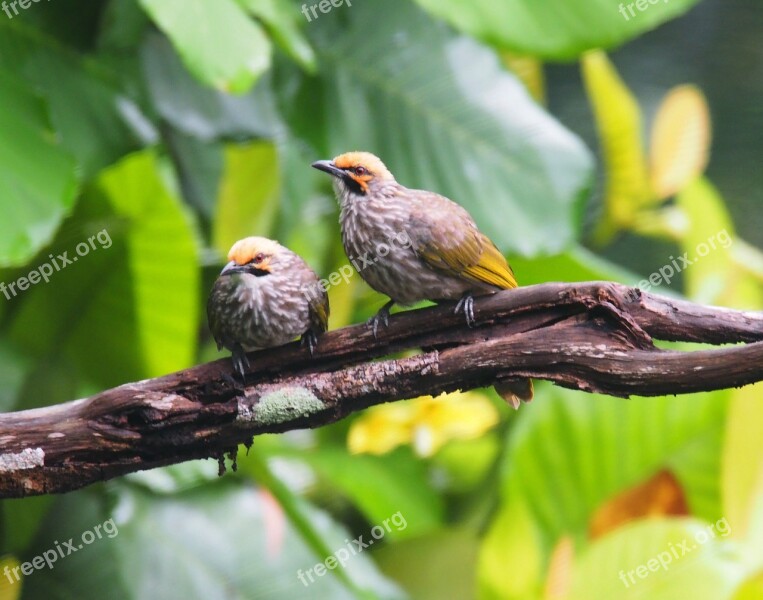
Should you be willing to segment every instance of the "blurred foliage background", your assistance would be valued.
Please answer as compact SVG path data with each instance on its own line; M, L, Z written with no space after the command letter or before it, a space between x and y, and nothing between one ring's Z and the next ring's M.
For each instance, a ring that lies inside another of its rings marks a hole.
M336 203L327 180L308 165L346 150L363 149L378 153L405 185L438 191L463 204L509 257L522 283L607 279L729 307L763 309L763 179L761 6L754 0L677 0L618 5L614 0L356 0L323 4L273 0L56 0L3 6L0 16L0 281L7 285L106 229L110 241L30 289L0 297L0 411L19 410L71 400L122 383L160 375L218 357L204 322L202 304L232 242L246 235L272 236L301 254L322 275L347 264L339 240ZM488 390L413 400L375 408L323 430L260 438L221 479L213 459L141 473L65 495L2 502L0 568L13 567L113 517L119 532L15 583L0 574L0 598L251 598L750 599L763 598L763 407L760 386L690 396L624 400L568 391L539 383L535 401L513 414ZM364 320L384 301L356 278L331 290L332 328ZM376 544L305 586L298 576L398 512L406 526L392 527ZM689 542L692 550L653 570L656 557ZM680 255L694 263L665 277Z

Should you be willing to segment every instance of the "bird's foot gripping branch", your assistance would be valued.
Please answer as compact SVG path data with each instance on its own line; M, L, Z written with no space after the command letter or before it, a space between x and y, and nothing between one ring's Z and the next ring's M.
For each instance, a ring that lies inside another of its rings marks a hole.
M492 385L497 380L542 378L563 386L618 396L677 394L745 385L763 379L763 315L702 306L649 294L617 284L597 282L573 284L553 283L515 289L474 300L477 328L469 329L450 304L396 314L376 338L364 324L323 334L314 356L297 342L248 356L252 366L243 389L230 381L230 361L225 359L152 380L120 386L86 399L46 408L0 415L0 497L15 497L67 491L128 473L198 458L221 457L259 434L320 426L372 405L417 396ZM653 339L735 345L691 352L660 350L653 343ZM412 348L421 352L403 359L376 359Z

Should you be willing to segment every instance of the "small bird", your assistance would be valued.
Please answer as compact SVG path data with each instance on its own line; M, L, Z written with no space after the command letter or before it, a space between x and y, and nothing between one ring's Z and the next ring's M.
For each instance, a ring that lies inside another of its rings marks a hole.
M312 166L333 176L334 187L340 206L340 224L345 251L363 279L374 289L390 297L390 301L369 321L375 336L380 322L387 326L390 308L395 304L409 305L422 300L439 301L457 300L456 313L463 312L469 326L474 326L473 297L517 287L515 276L507 261L492 241L479 230L474 220L464 208L445 197L429 191L409 189L399 184L378 156L365 152L349 152L330 160L316 161ZM521 401L531 401L533 394L532 381L528 380L496 382L496 391L516 409ZM357 257L365 257L359 269Z
M207 304L208 324L219 350L224 347L232 352L234 371L243 381L249 365L246 352L285 344L300 336L312 355L317 343L317 336L327 330L330 304L325 289L320 286L318 277L303 259L277 242L263 237L248 237L235 243L228 254L228 262L213 285Z

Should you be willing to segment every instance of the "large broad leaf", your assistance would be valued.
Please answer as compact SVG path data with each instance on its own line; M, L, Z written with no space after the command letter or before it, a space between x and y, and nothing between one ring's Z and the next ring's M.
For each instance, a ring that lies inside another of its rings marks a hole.
M743 550L728 539L730 532L724 523L704 523L687 519L655 519L640 522L626 527L596 542L585 552L576 565L569 600L675 600L679 598L690 598L698 600L730 600L748 573L743 556Z
M412 597L417 600L468 599L474 597L474 570L479 541L473 532L465 530L449 530L436 532L409 540L393 543L374 552L374 557L384 572L394 576Z
M551 281L574 282L580 282L600 280L614 281L625 284L635 285L639 278L636 274L597 255L582 246L574 246L562 255L546 256L530 259L519 257L512 258L510 262L520 285L533 285Z
M49 283L40 282L17 299L22 303L11 325L11 339L36 361L38 370L53 364L72 366L62 371L83 374L99 387L162 374L188 366L194 362L197 330L199 278L195 240L188 220L178 200L171 196L159 178L156 160L151 152L131 156L106 171L83 197L71 222L63 227L53 247L40 258L40 263L50 265ZM35 387L57 378L32 378L26 393L47 404L52 398L34 394ZM64 377L58 382L64 393L71 393L63 387ZM57 256L65 253L70 265Z
M523 559L510 553L494 540L512 536L509 519L499 516L527 510L532 519L535 549L548 555L558 539L569 534L580 544L587 538L591 519L597 508L620 492L644 481L663 470L671 471L678 479L692 511L712 520L720 517L719 459L726 396L723 392L666 398L641 398L632 401L588 395L547 386L538 386L536 396L541 402L522 415L510 437L503 484L505 502L488 538L495 542L483 552L483 559L506 564ZM502 591L513 598L538 586L539 582L526 581L523 590L518 590L515 582L506 582L495 571L483 574L483 589L496 593ZM517 545L514 549L521 554L523 546ZM702 450L701 456L696 455L698 445Z
M410 452L401 450L384 456L350 455L345 448L335 446L327 441L308 452L301 448L296 448L280 440L259 440L252 451L279 463L279 468L295 470L309 466L318 478L318 488L316 493L320 495L323 483L334 495L338 489L344 497L351 501L366 518L369 523L380 524L394 514L400 512L405 522L403 526L391 528L385 537L392 539L402 539L426 533L438 528L443 523L444 509L442 499L426 481L427 475L423 463L414 459ZM240 459L240 469L244 472L251 471L259 482L262 476L251 470L250 463L258 461L249 457Z
M112 487L117 501L111 508L92 494L78 492L61 499L38 536L36 545L24 559L54 547L54 542L74 538L75 548L86 533L92 533L99 524L102 537L55 564L55 568L38 571L24 581L26 597L59 599L74 597L85 599L107 597L117 600L145 598L160 599L258 598L275 600L307 597L319 599L384 598L400 597L391 583L380 576L367 554L358 554L345 561L345 569L369 592L364 596L353 594L340 582L334 571L326 570L322 577L312 572L312 584L307 571L328 557L315 555L286 519L280 507L268 493L237 482L219 481L178 494L158 495L122 483ZM348 532L313 507L308 507L311 520L334 552L346 547Z
M537 0L530 2L523 0L474 0L467 2L460 0L415 0L434 14L447 19L453 26L492 44L549 59L573 59L588 49L615 47L688 10L699 0L645 1L628 1L620 3L609 0Z
M676 198L677 206L687 218L689 226L681 241L684 258L679 264L683 267L686 295L696 302L711 304L718 304L735 308L757 309L763 306L763 293L757 280L733 259L732 253L736 235L730 215L723 200L716 189L707 179L700 177L684 188Z
M301 14L294 7L290 0L236 0L240 5L254 16L262 20L268 29L276 43L293 59L308 71L314 72L316 68L316 59L315 54L301 30L300 25L305 23Z
M319 79L308 79L287 64L278 74L280 102L290 127L326 158L344 151L363 149L379 154L403 185L437 191L468 208L480 226L503 249L528 254L559 250L571 243L578 234L579 203L587 187L591 173L591 157L582 142L536 105L518 79L503 69L494 53L468 39L454 36L406 0L386 0L383 12L371 2L354 4L351 10L330 12L309 27L322 69Z
M255 143L246 145L229 145L225 150L225 168L220 184L213 230L213 245L222 257L226 256L230 248L237 240L251 235L270 236L278 205L279 173L275 146L268 143Z
M73 206L77 182L74 159L61 145L50 131L44 105L21 80L0 70L0 193L0 267L21 265L27 262L40 248L51 240L58 226Z
M268 137L274 134L274 118L266 81L261 82L245 95L235 96L204 86L188 72L170 43L162 35L152 34L147 37L140 49L141 64L147 88L155 109L163 119L185 133L202 139Z
M750 531L752 527L762 524L755 521L761 511L760 501L763 494L763 438L760 434L760 428L763 423L763 404L760 400L763 386L759 384L732 391L722 459L723 463L722 486L723 490L724 512L738 537L743 537L749 534L757 535L755 541L759 548L763 549L763 531Z
M495 516L481 546L478 568L479 597L491 600L503 600L519 598L536 598L542 584L544 563L547 559L541 539L541 534L530 510L519 500L508 505Z
M379 524L399 511L406 522L405 527L393 528L388 534L391 539L402 539L430 531L438 527L443 522L443 501L427 483L423 464L414 460L407 452L399 452L381 457L362 455L349 455L346 450L325 444L309 453L284 447L273 451L273 455L307 464L315 470L318 476L351 500L371 523ZM247 462L241 461L244 469Z
M270 66L271 46L261 27L247 16L235 0L140 0L140 4L157 24L168 36L187 67L198 80L209 86L234 93L245 93Z
M157 135L152 126L143 115L132 93L125 92L122 82L129 65L124 61L117 67L105 60L79 55L48 34L30 29L15 20L8 22L4 19L0 21L0 69L20 76L30 83L47 102L50 114L50 121L62 143L76 158L83 179L87 180L100 170L128 152L137 149L140 144L153 141ZM39 157L34 162L39 165L43 159Z

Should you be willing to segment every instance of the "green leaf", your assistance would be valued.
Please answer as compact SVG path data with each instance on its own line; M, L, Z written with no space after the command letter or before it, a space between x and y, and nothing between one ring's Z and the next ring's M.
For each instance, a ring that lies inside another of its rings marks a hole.
M139 46L150 23L146 14L134 0L111 0L105 7L102 17L101 25L98 37L98 45L100 49L115 50L125 50L130 51Z
M709 110L705 96L699 89L691 85L682 85L671 89L663 100L654 119L650 142L650 157L652 189L659 198L667 198L674 195L704 172L708 164L711 142L711 124Z
M316 68L316 60L315 53L298 25L299 21L304 23L300 14L289 0L237 0L240 5L254 16L263 21L274 40L287 54L309 72L313 73Z
M0 600L17 600L21 597L22 587L13 578L9 581L4 579L0 581ZM20 568L20 563L17 558L11 555L2 555L0 558L0 569L2 569L4 573Z
M724 511L737 537L744 537L750 533L751 526L755 525L756 513L760 512L760 500L763 495L763 438L760 434L760 425L763 421L763 405L760 401L760 396L763 385L759 384L732 391L722 456L722 483ZM763 548L763 539L758 539L759 547ZM756 531L757 536L763 536L763 531Z
M646 157L642 136L641 112L636 99L619 76L614 66L602 51L586 53L581 64L586 90L595 116L605 167L606 188L604 206L604 214L597 227L596 241L601 244L608 242L618 230L633 228L639 210L651 204L655 199L650 188Z
M218 189L224 168L224 149L222 143L206 142L175 129L168 127L163 139L172 157L183 199L194 208L199 218L207 226L205 231L209 231L216 207Z
M289 487L272 474L265 461L261 459L258 453L252 453L242 458L242 471L248 471L258 483L267 489L276 499L293 526L300 534L305 542L318 557L327 557L333 555L334 551L325 535L325 530L315 518L315 510L303 500L292 492ZM369 581L363 577L358 578L358 573L354 569L346 570L342 568L336 570L333 574L360 598L374 598L378 596L372 592L373 588L368 586ZM379 581L375 591L386 595L391 592L385 582ZM368 548L373 544L373 540L369 539Z
M536 598L542 581L544 560L544 549L540 532L531 512L521 500L502 507L495 517L482 543L478 565L479 598L500 600L524 598ZM510 577L505 576L510 565L513 575Z
M444 510L442 499L426 482L426 475L421 462L413 459L408 453L398 451L381 457L366 455L350 455L344 449L328 447L324 445L309 453L295 452L289 454L314 468L320 476L354 502L370 523L379 524L400 511L407 524L400 530L393 528L387 535L392 539L403 539L433 530L442 524Z
M77 161L82 179L86 180L128 152L137 149L141 142L152 141L157 135L133 98L134 90L126 92L120 82L125 62L116 67L99 58L85 57L62 45L56 38L13 21L7 23L3 18L0 22L0 69L13 73L29 82L48 103L51 122L63 148L67 148Z
M523 412L511 434L504 470L503 487L504 511L512 511L517 503L529 510L546 552L564 535L569 535L580 544L586 539L592 515L608 499L666 469L678 477L691 508L698 505L711 515L720 515L718 460L711 466L716 472L693 473L689 468L706 469L706 463L686 457L697 444L709 444L716 456L720 449L727 394L722 392L665 398L641 398L631 401L581 393L548 386L539 386L535 398L541 401L531 411ZM512 535L505 522L496 521L489 536ZM520 560L519 556L503 554L500 559L506 561ZM500 560L488 553L485 560Z
M761 600L763 597L763 573L758 573L757 576L749 580L741 587L733 598L733 600Z
M536 105L519 80L502 68L494 53L466 38L455 37L405 0L388 0L383 11L371 3L354 3L351 10L331 12L313 23L309 29L321 66L320 78L308 79L284 65L276 77L284 117L295 134L312 144L322 159L350 150L369 150L380 156L403 185L440 192L468 209L481 227L504 251L512 250L524 254L559 251L574 241L578 235L580 203L590 181L592 158L581 141Z
M271 46L261 27L249 18L234 0L139 0L142 7L170 39L189 70L200 81L206 85L233 93L245 93L270 66Z
M511 257L511 265L518 279L520 285L532 285L552 281L575 282L583 282L600 280L613 281L633 286L639 279L638 275L590 251L582 246L573 246L563 254L528 259L523 257Z
M758 309L763 305L763 293L757 280L735 261L731 253L736 236L732 221L723 199L713 185L705 177L700 177L685 187L676 198L676 204L690 223L681 241L682 249L690 263L684 267L685 294L697 303L715 304L737 308Z
M194 234L178 200L171 196L159 178L156 159L150 151L133 155L105 171L83 197L71 222L64 226L55 244L39 258L39 264L57 265L47 283L40 282L18 298L22 303L10 327L10 338L44 369L49 361L70 367L64 370L87 377L96 389L132 380L161 375L194 364L199 304L198 259ZM64 252L71 264L55 257Z
M0 71L0 134L0 254L0 267L24 265L37 251L51 240L56 230L73 205L77 186L77 179L74 160L50 131L45 106L20 79Z
M609 0L538 0L534 2L519 0L474 0L468 3L461 0L415 0L433 14L445 19L453 26L488 43L547 59L560 60L574 59L587 50L595 48L613 48L687 11L697 0L646 1L638 2L627 1L620 3Z
M155 495L143 489L119 483L110 487L115 503L111 512L91 494L79 492L61 498L42 529L28 559L54 546L54 540L82 540L82 533L112 518L117 532L111 537L105 535L55 564L55 568L37 571L25 581L25 592L31 598L103 598L105 589L114 600L138 598L166 599L257 598L277 600L308 596L317 599L348 599L358 597L347 590L330 570L320 577L313 573L314 583L310 583L306 572L327 557L314 554L286 519L280 507L267 492L228 479L176 494ZM378 592L366 598L385 598L400 597L392 584L381 576L365 552L349 558L345 567L366 588ZM344 547L348 532L317 510L309 507L310 518L333 553ZM298 578L301 571L307 586Z
M115 516L109 512L109 504L97 487L53 498L54 502L46 517L41 521L34 542L20 557L21 562L30 561L48 551L60 547L63 557L59 554L51 569L43 562L43 569L35 570L23 580L23 597L56 600L102 598L106 589L110 600L129 600L126 578L120 572L117 553L120 542L121 524L114 522L103 525ZM68 549L64 542L72 543L74 550ZM91 543L85 544L82 537L83 533ZM95 526L99 527L100 537L94 531Z
M0 412L10 412L13 408L17 401L18 395L23 385L25 379L31 367L30 363L17 348L14 348L6 339L0 342ZM0 303L4 300L0 298Z
M670 468L674 460L709 432L722 430L726 396L725 392L686 395L677 397L641 398L631 401L601 396L581 396L580 392L544 387L544 409L537 409L520 420L512 434L506 465L504 484L504 497L520 496L524 498L552 541L567 532L582 536L587 533L590 516L600 504L619 492L648 478L663 468ZM551 503L553 497L562 502Z
M730 600L747 573L742 549L727 538L728 531L723 527L688 519L650 519L629 525L597 541L581 556L576 565L570 600L627 600L631 599L672 600L679 598L690 598L698 600Z
M28 549L43 523L43 518L54 502L54 497L49 495L17 499L5 499L1 505L2 513L3 534L2 545L3 551L7 551L19 556Z
M158 33L147 36L140 50L142 68L153 107L163 119L184 133L205 140L215 140L220 138L237 139L247 139L253 137L270 137L274 135L277 118L274 114L267 77L245 95L235 96L201 85L183 66L182 62L167 39Z
M474 571L478 548L478 539L474 533L462 530L449 530L436 532L411 539L393 543L374 551L373 556L385 573L391 576L402 585L412 598L420 600L465 599L474 597Z
M222 257L226 257L230 248L237 240L254 235L270 237L278 206L279 194L279 171L275 146L271 144L255 142L247 145L228 145L225 150L225 166L223 176L221 180L213 229L213 245Z

